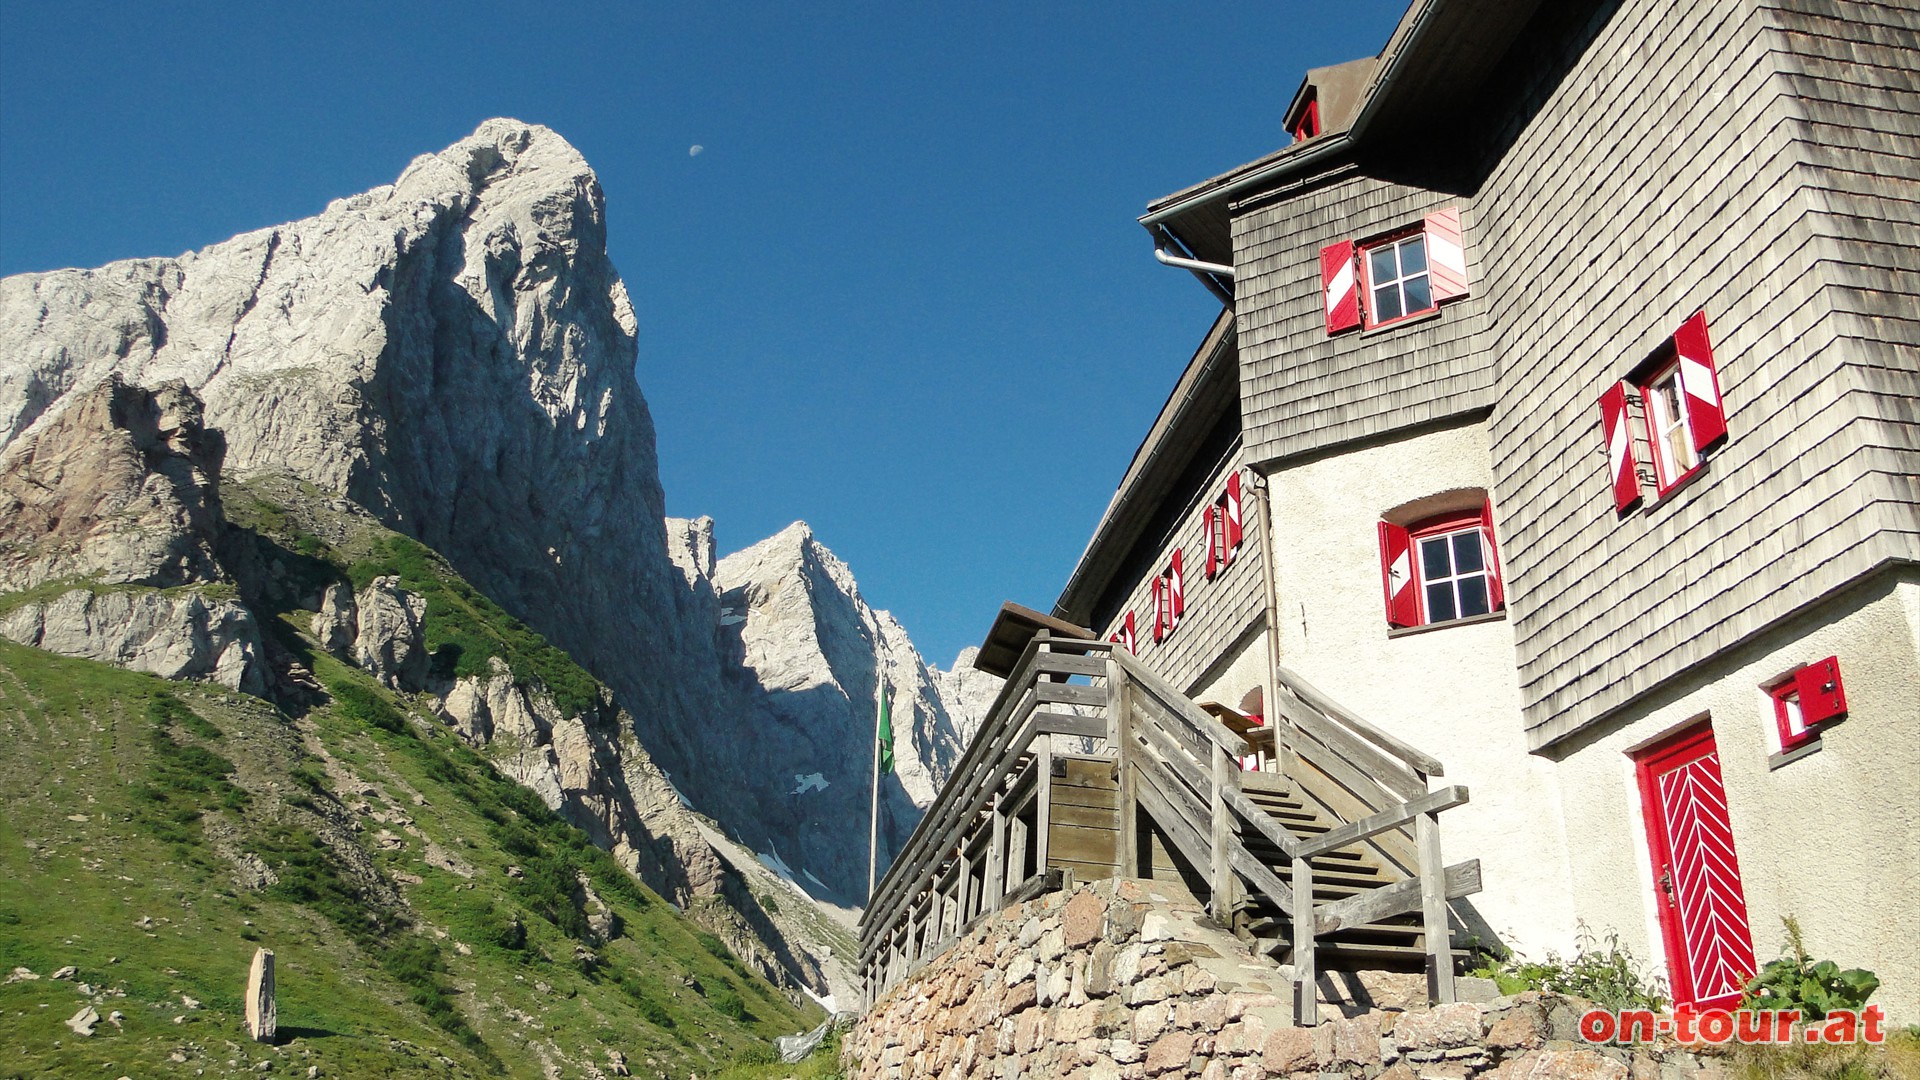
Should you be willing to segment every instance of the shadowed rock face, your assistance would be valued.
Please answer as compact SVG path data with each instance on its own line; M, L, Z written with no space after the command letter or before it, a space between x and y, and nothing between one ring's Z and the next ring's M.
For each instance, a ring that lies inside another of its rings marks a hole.
M0 452L0 592L24 590L56 578L90 577L102 583L171 586L221 579L215 553L221 517L217 484L222 462L219 436L205 431L199 401L178 381L150 390L128 384L116 374L76 397L65 410Z

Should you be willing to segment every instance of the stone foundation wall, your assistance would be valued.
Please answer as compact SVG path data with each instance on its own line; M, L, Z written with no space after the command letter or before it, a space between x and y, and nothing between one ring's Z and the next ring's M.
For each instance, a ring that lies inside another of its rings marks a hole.
M1576 1024L1587 1003L1537 992L1429 1008L1406 1000L1414 979L1331 980L1322 987L1327 1021L1312 1029L1291 1026L1286 994L1290 975L1204 919L1199 905L1160 882L1105 880L1036 899L986 918L954 946L875 1004L845 1039L847 1066L861 1080L1009 1080L1074 1076L1097 1080L1197 1076L1207 1080L1344 1077L1353 1080L1543 1080L1555 1076L1611 1080L1684 1080L1707 1075L1693 1056L1670 1046L1629 1049L1579 1043Z

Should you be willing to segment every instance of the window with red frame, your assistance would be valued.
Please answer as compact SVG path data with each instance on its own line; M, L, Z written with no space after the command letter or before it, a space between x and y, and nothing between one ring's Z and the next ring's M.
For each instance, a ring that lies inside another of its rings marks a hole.
M1405 527L1381 520L1378 529L1387 621L1390 627L1399 628L1438 624L1483 616L1504 609L1504 592L1492 522L1490 500L1477 512L1462 512L1430 518Z
M1235 472L1228 477L1225 492L1205 511L1203 529L1206 548L1206 577L1211 580L1226 569L1234 560L1244 540L1239 474Z
M1437 309L1428 267L1426 236L1424 232L1415 232L1363 246L1361 255L1366 274L1367 293L1366 320L1368 326L1377 326Z
M1697 472L1713 447L1727 438L1728 429L1704 311L1694 313L1640 367L1640 374L1609 387L1600 399L1604 438L1607 444L1615 508L1623 514L1643 498L1631 406L1637 402L1642 407L1644 446L1651 460L1651 477L1657 498L1663 497Z
M1820 737L1819 726L1845 714L1847 710L1844 688L1840 679L1837 657L1830 657L1817 663L1801 667L1764 689L1771 701L1779 739L1780 750L1784 753L1810 744Z
M1452 207L1428 214L1422 222L1367 241L1343 240L1321 248L1321 282L1327 334L1336 334L1359 327L1381 326L1436 310L1442 304L1470 294L1460 213Z
M1177 548L1171 553L1168 569L1153 580L1152 601L1155 610L1154 629L1154 639L1156 643L1162 642L1176 630L1184 614L1184 587L1181 550Z
M1131 654L1137 654L1137 642L1135 618L1133 612L1129 611L1125 613L1122 626L1109 637L1108 641L1122 645Z
M1309 96L1290 133L1295 140L1302 141L1316 137L1322 132L1316 96Z

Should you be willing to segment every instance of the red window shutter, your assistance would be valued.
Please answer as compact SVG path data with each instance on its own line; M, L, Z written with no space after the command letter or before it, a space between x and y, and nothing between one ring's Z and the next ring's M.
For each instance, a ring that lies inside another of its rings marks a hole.
M1130 654L1137 654L1137 637L1135 617L1133 611L1128 611L1125 616L1124 623L1124 644Z
M1480 525L1484 559L1488 572L1488 585L1490 610L1497 611L1505 607L1503 575L1499 560L1490 497L1483 504Z
M1420 620L1418 591L1414 582L1412 546L1408 530L1382 520L1378 527L1387 623L1392 627L1417 626Z
M1842 715L1848 710L1838 667L1837 657L1830 657L1795 672L1794 684L1798 693L1803 722L1809 727Z
M1355 260L1355 245L1350 239L1321 248L1320 260L1327 333L1332 334L1360 325L1359 294L1357 286Z
M1425 231L1432 299L1438 302L1468 295L1469 287L1462 232L1458 208L1449 208L1426 216Z
M1226 511L1226 545L1229 556L1240 547L1243 541L1243 527L1240 474L1236 471L1229 475L1227 482Z
M1182 554L1181 549L1177 548L1172 551L1168 578L1170 585L1172 622L1176 627L1184 614L1184 592Z
M1209 505L1204 512L1204 532L1206 544L1206 577L1210 580L1216 576L1220 568L1221 554L1221 534L1220 507L1216 505Z
M1679 381L1686 398L1689 425L1696 450L1702 452L1727 436L1728 431L1704 312L1695 312L1675 333L1673 339L1678 362Z
M1642 498L1629 425L1626 383L1617 383L1608 388L1600 400L1603 424L1603 435L1607 448L1611 482L1617 511L1623 513L1631 508Z

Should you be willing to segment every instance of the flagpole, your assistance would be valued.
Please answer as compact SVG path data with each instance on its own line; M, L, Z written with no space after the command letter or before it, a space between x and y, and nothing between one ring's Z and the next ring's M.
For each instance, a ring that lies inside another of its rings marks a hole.
M872 753L868 887L867 900L870 905L875 890L877 869L878 798L881 754L880 737L880 721L885 708L885 686L884 671L876 678L876 707Z

